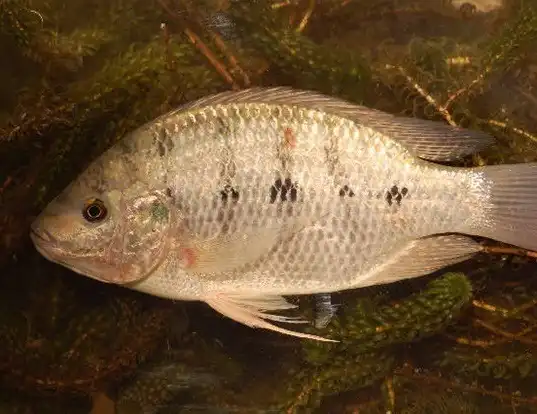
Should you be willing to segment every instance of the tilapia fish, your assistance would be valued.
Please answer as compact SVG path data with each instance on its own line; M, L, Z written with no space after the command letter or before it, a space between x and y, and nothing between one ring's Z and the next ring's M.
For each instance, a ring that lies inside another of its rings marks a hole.
M490 238L529 249L537 249L537 163L469 168L456 168L440 164L479 151L494 142L490 135L430 121L395 116L316 93L285 88L258 88L234 92L226 92L199 100L164 115L130 133L98 159L45 208L30 229L37 250L47 258L88 277L170 299L203 301L224 315L246 325L319 340L331 340L282 327L272 322L296 323L304 321L276 313L294 306L282 296L328 293L422 276L467 259L483 249L471 236Z

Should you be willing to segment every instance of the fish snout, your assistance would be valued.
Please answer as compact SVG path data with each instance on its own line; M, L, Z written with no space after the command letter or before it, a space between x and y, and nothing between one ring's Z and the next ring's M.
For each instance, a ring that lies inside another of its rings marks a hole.
M42 244L50 244L54 242L54 238L49 231L42 227L41 222L36 220L31 224L30 229L30 237L35 241L37 241Z

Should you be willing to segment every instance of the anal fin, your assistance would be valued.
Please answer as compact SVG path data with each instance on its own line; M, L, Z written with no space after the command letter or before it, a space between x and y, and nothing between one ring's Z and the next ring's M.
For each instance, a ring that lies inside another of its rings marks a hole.
M385 284L392 283L401 280L427 275L447 266L466 260L483 250L482 245L467 236L452 234L454 235L436 235L411 241L395 253L390 255L388 259L383 265L357 281L357 287Z
M215 294L204 299L207 304L220 313L235 321L254 328L261 328L292 336L311 339L328 342L339 342L337 341L310 334L295 331L279 327L269 322L269 320L288 323L307 323L307 321L298 318L276 315L267 312L295 308L297 307L288 302L282 296L248 296L237 294Z

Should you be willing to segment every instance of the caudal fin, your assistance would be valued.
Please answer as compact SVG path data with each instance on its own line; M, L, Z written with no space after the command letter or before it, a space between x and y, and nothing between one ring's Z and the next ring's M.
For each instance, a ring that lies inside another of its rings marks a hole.
M485 193L489 194L483 201L483 210L476 212L479 217L472 225L474 234L530 250L537 251L537 163L490 166L477 168L474 170L483 173L485 178L481 184Z

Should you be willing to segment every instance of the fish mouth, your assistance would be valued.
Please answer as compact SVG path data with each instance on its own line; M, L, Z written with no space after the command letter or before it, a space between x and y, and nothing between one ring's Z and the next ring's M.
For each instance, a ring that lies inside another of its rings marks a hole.
M48 232L38 231L31 227L30 237L37 251L48 260L68 267L69 265L62 259L69 258L75 258L75 256L70 255L60 249L56 244L53 237Z
M38 253L48 260L52 262L60 265L75 271L75 270L71 264L65 260L69 256L60 253L58 248L53 245L51 241L40 236L40 234L35 232L31 232L30 236Z
M32 226L30 230L30 237L34 243L37 242L37 243L50 245L53 243L53 239L51 235L47 232L45 231L39 231L37 230Z
M54 240L50 234L36 231L33 227L30 232L30 237L32 240L36 249L45 259L62 266L76 273L104 283L112 283L104 277L98 276L99 271L89 264L90 262L89 258L83 255L78 255L66 252L54 245ZM106 264L97 262L98 267L104 268Z
M43 243L39 237L34 243L36 250L46 259L52 262L68 269L75 273L79 274L104 283L112 283L106 279L95 274L95 270L87 264L86 258L64 253L58 253L59 249L50 245L47 241Z
M55 245L54 239L51 234L43 230L39 231L32 227L30 231L30 237L37 251L47 260L65 267L72 271L89 277L94 278L89 269L84 266L84 258L65 252ZM74 260L76 264L72 264ZM82 270L79 266L82 265Z
M47 230L31 227L30 232L30 237L36 248L39 252L48 259L56 262L62 258L79 260L84 259L84 255L80 254L75 254L71 252L61 249L56 240ZM62 261L61 264L68 265Z
M53 257L53 253L57 248L53 244L53 239L50 234L41 232L42 231L38 231L33 227L31 227L30 234L30 238L38 251L42 255L46 258L50 260L55 261Z

